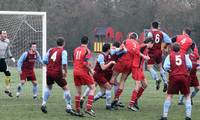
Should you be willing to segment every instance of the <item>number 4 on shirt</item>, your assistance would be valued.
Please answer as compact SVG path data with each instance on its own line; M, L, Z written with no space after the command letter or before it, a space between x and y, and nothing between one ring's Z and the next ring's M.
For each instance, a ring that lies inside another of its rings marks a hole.
M56 61L57 51L56 52L55 51L51 57L51 61L52 59L54 63Z

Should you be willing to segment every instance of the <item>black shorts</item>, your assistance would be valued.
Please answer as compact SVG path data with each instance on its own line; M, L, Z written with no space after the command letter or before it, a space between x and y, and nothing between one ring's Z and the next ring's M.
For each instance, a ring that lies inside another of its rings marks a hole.
M6 72L7 70L7 65L5 61L5 59L0 59L0 72Z

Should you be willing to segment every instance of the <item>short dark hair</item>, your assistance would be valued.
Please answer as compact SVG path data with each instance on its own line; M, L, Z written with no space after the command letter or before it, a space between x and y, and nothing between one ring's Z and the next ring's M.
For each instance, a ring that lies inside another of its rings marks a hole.
M180 45L179 44L175 42L175 44L174 42L172 46L173 50L173 51L178 52L180 51Z
M120 46L120 42L117 42L117 41L113 43L113 46L119 48Z
M89 40L87 36L83 36L81 39L81 44L88 44Z
M59 46L63 46L65 41L64 42L64 38L62 37L58 37L56 41L57 45Z
M155 22L151 22L153 23L151 24L153 28L157 29L159 26L159 22L157 21L153 21Z
M183 31L190 36L191 34L191 30L188 28L184 28L184 30Z
M105 43L102 48L102 49L103 52L107 52L110 48L110 44L106 43Z
M30 45L31 48L33 46L31 45L36 45L36 42L31 42Z
M154 43L154 42L153 38L148 38L144 40L144 44L153 43Z
M0 30L0 34L2 34L2 30Z

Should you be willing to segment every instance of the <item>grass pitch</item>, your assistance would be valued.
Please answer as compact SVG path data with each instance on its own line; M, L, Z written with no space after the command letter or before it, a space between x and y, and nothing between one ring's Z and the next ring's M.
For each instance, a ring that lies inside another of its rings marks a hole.
M86 117L82 118L71 116L65 112L65 105L63 97L63 90L56 85L54 85L52 93L47 104L48 114L43 114L40 110L41 101L42 101L41 95L42 91L42 70L37 68L36 73L39 84L39 91L40 91L38 103L33 101L32 94L32 84L29 82L26 83L23 89L23 94L18 100L15 96L18 83L19 83L19 76L16 69L11 69L12 77L12 90L14 97L11 98L4 94L4 90L5 84L3 79L4 75L3 73L0 73L0 120L73 120L78 119L87 120L91 119L100 120L158 120L162 114L162 110L163 102L166 94L162 92L162 88L158 91L155 90L155 81L152 80L149 73L146 71L146 76L148 80L149 85L139 102L139 105L142 111L138 112L133 112L127 109L126 107L118 110L110 111L105 110L105 100L101 99L94 104L95 109L96 113L96 118ZM176 95L173 100L171 108L169 114L169 120L184 120L185 116L185 106L177 106L177 101L178 97ZM126 83L125 89L120 100L127 106L129 101L131 97L132 90L134 87L134 82L130 76ZM200 97L199 92L194 99L194 103L192 113L192 120L199 120L200 114L199 116L200 110ZM70 68L68 74L68 85L70 89L73 99L74 104L74 97L76 92L74 86L72 72L72 68ZM199 73L198 76L199 78Z

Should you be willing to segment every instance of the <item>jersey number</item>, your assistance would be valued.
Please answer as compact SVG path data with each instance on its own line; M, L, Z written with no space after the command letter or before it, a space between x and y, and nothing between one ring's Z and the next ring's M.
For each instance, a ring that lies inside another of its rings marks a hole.
M175 58L177 67L178 65L179 67L182 63L181 56L180 55L176 55Z
M158 34L156 34L155 39L155 43L159 43L160 41L160 35Z
M80 60L81 52L82 51L77 51L76 54L76 59L79 60Z
M55 51L51 57L51 61L52 59L54 63L56 61L57 51L56 52Z
M186 42L186 38L185 38L180 41L182 45Z

